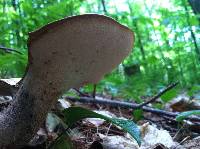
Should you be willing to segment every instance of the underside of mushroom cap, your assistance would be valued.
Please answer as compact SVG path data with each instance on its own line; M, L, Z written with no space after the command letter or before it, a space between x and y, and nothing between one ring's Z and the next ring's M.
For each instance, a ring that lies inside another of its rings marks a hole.
M109 72L115 67L128 55L131 50L133 46L134 35L132 31L126 27L120 24L114 20L108 17L102 15L92 14L87 14L67 18L51 23L45 26L34 32L30 33L29 38L28 44L29 52L29 61L28 72L41 83L45 84L50 82L54 87L63 90L67 87L79 87L87 83L97 83L101 79L104 74Z

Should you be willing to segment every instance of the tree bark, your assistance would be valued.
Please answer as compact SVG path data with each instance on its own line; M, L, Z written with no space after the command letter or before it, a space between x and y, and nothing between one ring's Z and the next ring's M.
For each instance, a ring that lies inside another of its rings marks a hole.
M200 50L198 46L195 34L193 30L189 19L190 19L190 16L188 10L187 4L186 4L185 0L183 0L183 6L185 10L186 20L189 28L190 34L191 32L191 37L193 41L195 50L196 53L199 61L200 61Z
M200 13L200 0L188 0L189 4L190 4L193 11L195 15L199 15ZM199 21L200 24L200 16L197 16Z
M132 23L135 28L137 36L138 36L138 40L141 54L142 54L142 59L145 61L146 60L145 51L144 49L142 40L141 35L138 28L137 21L134 22L132 19ZM133 11L130 5L132 4L128 3L129 9L132 16L133 12Z
M107 14L106 3L105 5L105 0L101 0L102 5L104 14Z

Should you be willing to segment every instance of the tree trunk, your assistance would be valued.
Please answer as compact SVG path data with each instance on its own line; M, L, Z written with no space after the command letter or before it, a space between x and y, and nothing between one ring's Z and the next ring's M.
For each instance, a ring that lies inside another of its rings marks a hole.
M132 19L132 23L135 28L137 36L138 36L138 40L141 54L142 54L142 58L144 61L145 63L146 58L145 54L145 50L144 49L142 40L141 35L138 28L137 21L134 22ZM134 14L133 10L132 10L130 2L129 4L128 2L129 10L132 17L132 14Z
M190 30L192 40L193 40L195 51L197 55L198 60L200 61L200 50L197 43L196 37L191 25L190 20L190 16L188 10L187 5L185 0L181 1L183 2L183 6L185 10L186 20L189 28L189 32Z
M101 0L102 5L104 14L107 14L106 3L105 5L105 0Z
M198 16L200 13L200 0L188 0L189 4L190 4L195 15L197 15L199 22L200 24L200 16Z

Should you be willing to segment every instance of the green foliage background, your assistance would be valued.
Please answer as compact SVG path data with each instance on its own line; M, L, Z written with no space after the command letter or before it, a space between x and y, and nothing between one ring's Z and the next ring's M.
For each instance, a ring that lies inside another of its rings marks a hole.
M200 23L198 19L199 16L194 14L192 9L187 0L167 0L163 1L157 0L0 0L0 45L6 47L16 49L23 54L18 54L14 52L9 54L0 49L0 78L22 77L27 63L27 47L26 43L28 38L28 33L48 23L68 16L89 13L95 13L108 15L123 24L131 28L135 33L135 45L131 54L113 73L106 75L105 79L100 82L97 88L99 92L112 94L114 96L120 96L124 98L133 98L140 102L139 96L150 96L156 91L161 89L171 82L180 81L181 87L191 90L199 90L200 76L199 61L200 63ZM84 91L91 91L93 87L87 86Z

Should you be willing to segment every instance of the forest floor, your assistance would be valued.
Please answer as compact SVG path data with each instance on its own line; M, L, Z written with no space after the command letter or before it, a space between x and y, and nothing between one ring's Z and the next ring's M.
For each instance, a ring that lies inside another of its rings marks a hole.
M146 149L150 148L155 149L165 149L169 148L178 149L200 149L200 121L194 121L186 120L182 123L178 123L173 117L167 116L161 114L157 114L149 112L144 112L140 120L137 121L137 123L140 127L141 133L142 143L140 147L138 147L136 142L125 132L118 127L109 123L105 121L99 121L99 119L87 119L77 123L74 126L72 130L74 130L79 133L83 137L74 138L73 141L75 144L76 148L89 148L91 149L102 148L111 149L109 148L122 149L124 148L129 149L139 148L142 149ZM126 119L134 119L133 113L133 109L129 109L120 107L113 108L112 106L97 104L87 104L78 102L72 103L77 106L81 106L92 110L99 113L112 117L116 117ZM175 99L171 102L166 105L164 109L167 111L175 112L176 111L178 112L187 111L187 109L198 108L199 110L199 104L195 100L188 102L188 97L184 95L181 95Z
M142 114L133 114L134 109L129 106L137 107L137 104L130 102L125 102L124 99L114 98L109 96L95 95L95 100L93 95L82 93L78 90L74 90L76 96L74 97L66 96L59 99L57 103L48 114L46 121L32 141L30 145L24 148L47 149L58 149L66 148L66 143L73 146L77 149L143 149L200 149L200 118L198 117L192 119L188 119L181 122L175 121L176 112L180 112L197 109L200 109L199 99L192 99L183 93L179 95L168 103L163 106L162 110L156 110L149 101L153 101L155 103L161 103L161 100L158 95L154 101L154 97L144 99L144 103L147 103L140 109L144 108ZM61 140L62 136L61 134L66 133L65 125L63 122L63 117L62 110L73 106L77 106L86 108L108 117L112 117L130 120L133 120L139 127L141 134L141 146L138 146L137 142L127 133L120 128L104 120L96 118L88 118L77 122L71 127L67 129L68 136ZM8 106L12 100L10 97L2 97L0 99L0 110ZM60 143L62 147L55 147L55 144L59 144Z
M177 122L172 116L168 116L160 114L156 114L151 112L143 112L143 115L140 120L137 121L138 126L140 127L142 144L141 144L140 148L134 139L120 128L110 123L100 119L94 118L90 118L79 121L72 126L68 132L71 140L72 140L74 148L81 149L87 149L85 148L94 149L157 149L200 149L200 121L189 120L185 120L181 123ZM65 108L68 106L77 106L86 108L109 117L115 117L125 119L134 119L133 113L133 109L121 107L120 106L116 107L101 104L97 103L90 103L88 104L80 102L81 100L74 101L70 97L66 97L59 100L57 106L56 105L52 111L52 113L59 115L60 112L58 112L60 107ZM186 111L188 109L199 109L199 104L194 98L191 102L186 95L180 95L174 99L164 107L164 111L171 111L171 113ZM45 135L47 139L46 138L45 144L54 144L56 139L62 131L62 127L58 128L58 122L50 132L48 127L53 127L46 124L46 129L42 135ZM96 96L96 100L104 98L108 99L110 97L104 97ZM121 101L118 99L112 99L111 102L116 101L114 100ZM156 101L159 102L159 99Z

